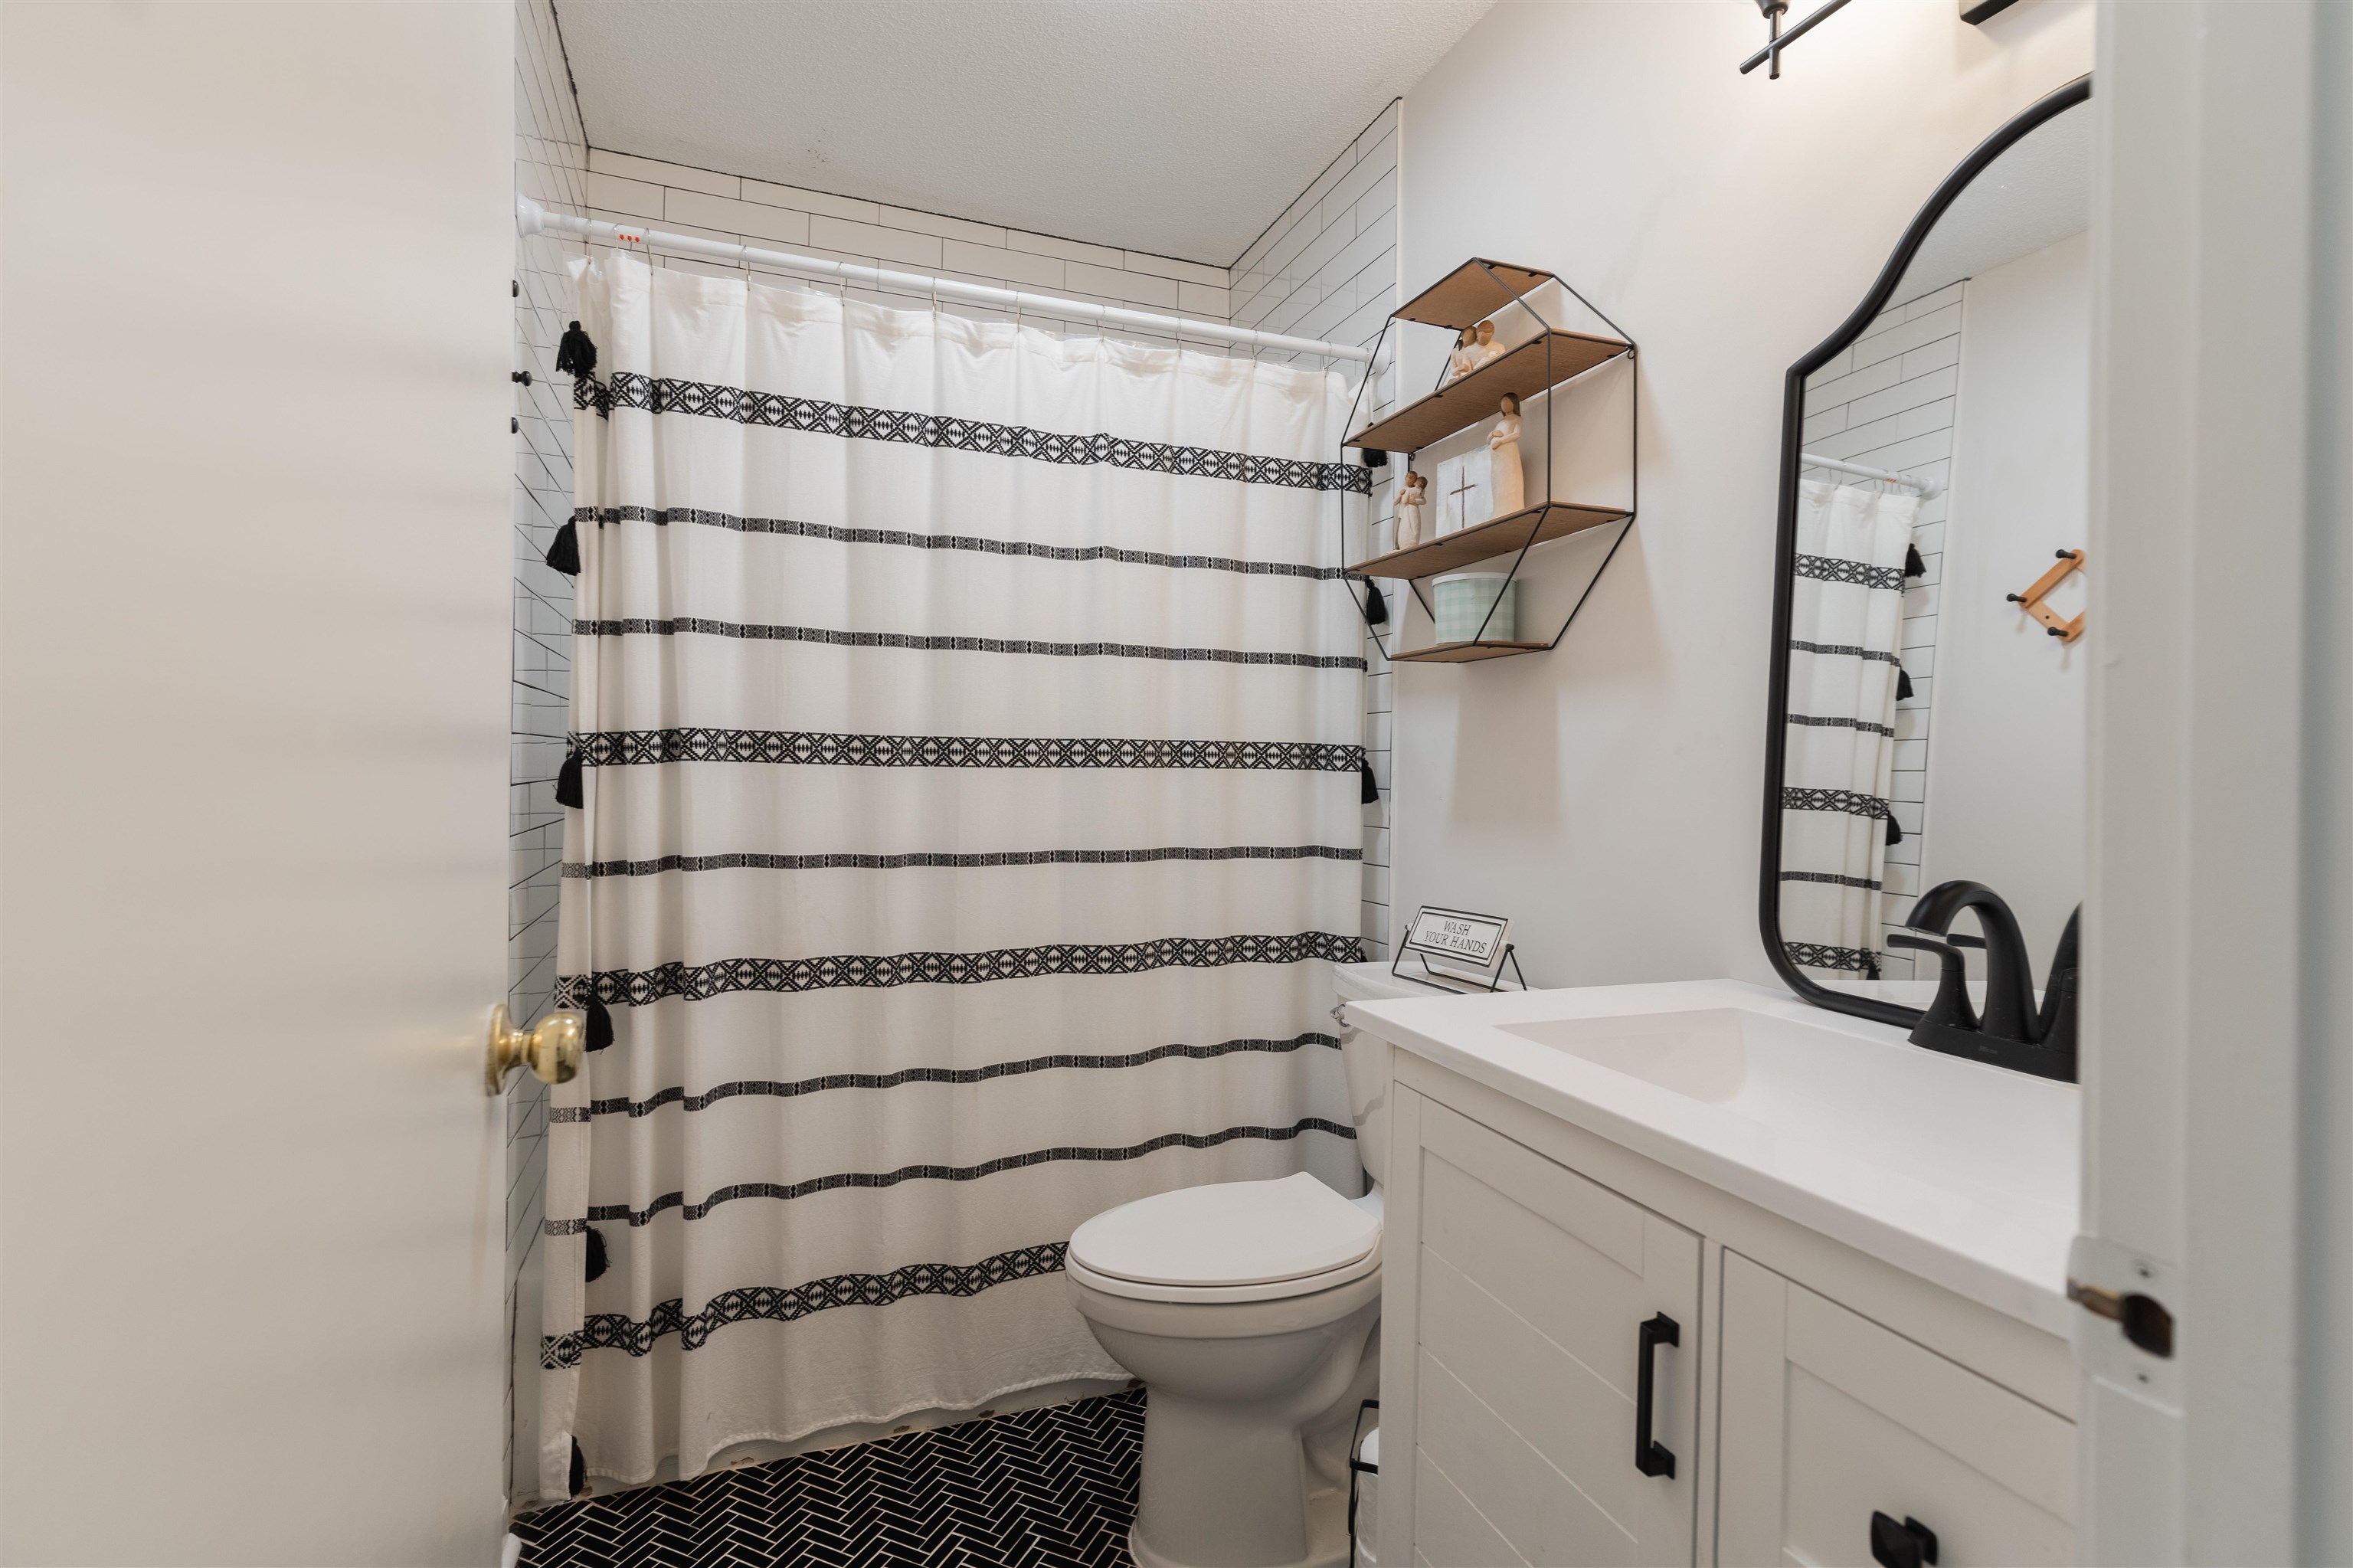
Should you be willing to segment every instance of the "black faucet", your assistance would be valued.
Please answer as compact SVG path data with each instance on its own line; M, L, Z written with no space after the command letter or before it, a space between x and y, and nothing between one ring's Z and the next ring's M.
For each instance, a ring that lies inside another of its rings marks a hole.
M2077 1082L2076 1006L2080 906L2071 915L2053 959L2041 1011L2034 1009L2031 964L2016 918L2002 897L1982 884L1959 879L1940 884L1918 901L1905 923L1919 935L1894 932L1887 938L1891 947L1936 953L1941 962L1936 996L1909 1036L1915 1044L2065 1082ZM1981 1018L1970 1001L1962 947L1978 944L1949 933L1952 922L1965 908L1977 912L1987 956L1985 1008Z

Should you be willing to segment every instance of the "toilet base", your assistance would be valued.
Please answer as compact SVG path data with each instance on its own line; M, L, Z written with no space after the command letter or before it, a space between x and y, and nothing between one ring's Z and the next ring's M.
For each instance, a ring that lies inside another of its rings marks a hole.
M1346 1526L1347 1494L1345 1488L1330 1488L1308 1494L1306 1506L1309 1538L1307 1556L1268 1568L1348 1568L1349 1546ZM1165 1556L1153 1549L1139 1529L1131 1529L1128 1546L1138 1568L1197 1568L1194 1564Z
M1252 1302L1200 1304L1110 1296L1071 1277L1072 1298L1101 1345L1148 1389L1133 1551L1142 1568L1338 1568L1346 1562L1345 1425L1377 1385L1380 1281L1377 1273L1305 1295Z

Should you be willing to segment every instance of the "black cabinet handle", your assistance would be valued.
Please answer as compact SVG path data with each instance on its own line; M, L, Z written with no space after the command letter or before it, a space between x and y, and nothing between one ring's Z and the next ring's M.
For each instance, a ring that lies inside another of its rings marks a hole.
M1938 1563L1938 1543L1935 1531L1908 1516L1900 1522L1883 1512L1873 1511L1870 1524L1872 1558L1883 1568L1918 1568Z
M1670 1449L1653 1440L1654 1352L1658 1345L1679 1346L1679 1324L1664 1314L1657 1314L1641 1324L1636 1414L1635 1462L1638 1471L1645 1477L1674 1477L1676 1457Z

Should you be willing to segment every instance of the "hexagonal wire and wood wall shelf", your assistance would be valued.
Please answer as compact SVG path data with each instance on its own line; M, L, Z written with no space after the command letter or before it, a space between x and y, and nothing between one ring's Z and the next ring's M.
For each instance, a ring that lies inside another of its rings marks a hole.
M1547 271L1473 258L1390 314L1380 334L1399 320L1462 331L1515 303L1536 322L1539 334L1450 383L1442 377L1431 393L1345 440L1344 447L1412 454L1493 416L1504 396L1546 394L1545 498L1535 504L1353 564L1349 577L1404 579L1435 624L1435 609L1421 592L1422 579L1510 554L1512 565L1472 639L1387 651L1391 662L1466 662L1549 650L1558 645L1630 531L1639 503L1639 403L1636 375L1630 374L1630 502L1624 508L1554 500L1557 387L1620 357L1637 367L1637 344L1572 286ZM1533 546L1615 522L1620 531L1561 626L1549 641L1488 640L1485 628ZM1612 338L1555 327L1525 296L1546 281L1555 281L1618 335Z

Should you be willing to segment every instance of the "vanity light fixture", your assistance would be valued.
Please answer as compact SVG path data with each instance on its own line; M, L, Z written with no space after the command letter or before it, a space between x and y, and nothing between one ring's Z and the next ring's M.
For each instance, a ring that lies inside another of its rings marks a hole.
M1831 0L1784 34L1781 30L1781 18L1788 9L1788 0L1757 0L1759 8L1768 24L1768 42L1767 47L1750 57L1738 69L1745 75L1760 64L1770 63L1768 79L1778 79L1780 51L1821 21L1843 7L1850 0Z
M1757 0L1768 26L1768 44L1746 60L1738 69L1743 75L1769 61L1768 79L1778 79L1780 50L1847 4L1849 0L1831 0L1784 35L1780 20L1788 8L1788 0ZM1957 0L1960 21L1978 26L2013 4L2016 0Z

